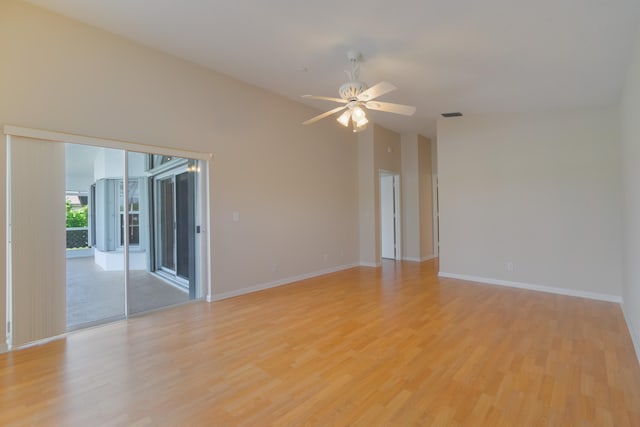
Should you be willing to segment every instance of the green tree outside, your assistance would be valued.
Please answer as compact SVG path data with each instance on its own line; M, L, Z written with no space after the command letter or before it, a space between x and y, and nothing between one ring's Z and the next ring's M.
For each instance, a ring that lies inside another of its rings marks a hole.
M84 206L77 208L72 207L70 203L67 200L66 205L66 227L69 228L84 227L88 227L88 206Z

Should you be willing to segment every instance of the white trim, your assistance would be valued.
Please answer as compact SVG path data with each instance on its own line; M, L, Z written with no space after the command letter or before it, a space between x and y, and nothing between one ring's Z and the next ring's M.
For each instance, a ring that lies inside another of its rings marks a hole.
M8 348L7 344L3 343L0 343L0 354L8 352Z
M155 146L118 140L93 137L46 130L34 129L11 125L4 125L4 134L42 140L71 143L109 148L138 152L159 154L169 156L184 157L206 161L214 159L212 153L205 153L201 152Z
M629 316L628 317L627 312L626 305L622 301L621 306L624 318L633 344L638 361L640 364L640 336L636 335L636 334Z
M206 208L205 217L206 215L206 227L201 227L201 235L205 238L206 252L207 257L206 268L207 292L205 300L208 302L212 302L212 269L211 264L212 250L211 231L212 227L211 218L211 192L210 194L211 185L210 180L212 175L210 170L213 160L212 158L210 162L204 162L205 174L205 180L204 185ZM200 256L202 260L204 257Z
M360 265L355 263L353 264L348 264L313 272L287 278L271 282L256 285L233 291L210 295L207 295L207 301L217 301L238 296L285 285L303 280L312 278L352 268L359 266Z
M113 216L117 219L119 212L119 203L123 202L123 209L122 213L123 217L123 236L124 268L124 314L126 319L130 316L129 297L130 261L129 256L130 252L129 243L129 187L129 150L125 148L123 162L123 177L122 182L123 192L122 199L116 197L115 205L117 214ZM115 219L116 229L120 231L120 221ZM118 188L119 186L116 181L115 187L116 195L119 195ZM119 242L120 238L116 237L115 241ZM137 202L140 204L140 197Z
M355 264L362 267L369 267L376 268L381 267L381 263L375 263L363 262L358 263L360 264Z
M11 230L11 143L11 135L6 135L6 193L5 197L6 209L6 218L5 222L6 232L5 279L5 302L6 308L4 328L5 338L5 345L7 351L11 348L13 341L13 331L12 294L12 258L11 241L12 237Z
M377 193L378 205L377 203L378 226L376 232L376 238L380 244L380 249L378 259L378 264L375 266L380 266L382 261L382 251L381 247L382 237L382 206L382 194L381 196L382 178L385 176L393 176L393 181L392 182L394 194L393 200L394 206L395 249L394 247L395 256L393 259L398 260L402 260L402 221L401 192L401 177L400 173L380 168L378 170ZM373 265L365 265L369 266Z
M402 239L402 222L401 189L401 177L400 173L393 174L394 196L394 205L395 213L394 211L395 243L395 260L402 260L402 250L403 246Z
M50 342L65 338L68 336L69 332L65 332L65 333L58 335L41 339L39 340L33 341L11 348L12 351L15 351L46 344Z
M614 295L595 293L595 292L575 290L569 289L530 284L496 279L487 278L443 272L438 272L439 277L456 279L481 283L495 285L517 288L563 295L579 297L609 302L622 303L622 297Z
M432 255L428 255L430 256L427 256L419 258L407 257L403 258L404 261L417 262L422 262L430 260L435 258L436 257Z

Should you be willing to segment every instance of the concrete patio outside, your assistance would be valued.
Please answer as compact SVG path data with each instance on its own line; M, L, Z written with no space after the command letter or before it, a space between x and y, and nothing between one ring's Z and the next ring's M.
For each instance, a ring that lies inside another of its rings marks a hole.
M67 328L71 329L124 317L124 271L106 271L94 263L93 257L67 258ZM131 270L129 274L129 312L133 314L186 302L190 299L188 292L181 290L155 275L143 270Z

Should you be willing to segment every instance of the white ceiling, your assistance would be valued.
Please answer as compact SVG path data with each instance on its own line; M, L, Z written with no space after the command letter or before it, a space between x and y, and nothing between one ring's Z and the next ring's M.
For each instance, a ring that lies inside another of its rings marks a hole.
M435 131L435 120L441 112L460 111L464 113L527 111L616 104L619 98L640 13L640 0L451 0L326 0L310 2L295 0L238 0L232 1L182 0L29 0L32 3L230 75L244 81L323 110L334 108L334 103L299 99L302 94L337 96L338 86L347 80L347 50L354 49L362 53L361 79L371 85L385 79L399 87L380 100L415 105L418 112L411 118L386 113L370 112L374 121L395 131L415 131L431 137Z

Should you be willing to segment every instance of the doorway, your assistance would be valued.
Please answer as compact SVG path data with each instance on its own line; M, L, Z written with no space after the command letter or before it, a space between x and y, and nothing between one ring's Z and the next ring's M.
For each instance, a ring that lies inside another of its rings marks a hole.
M62 334L66 331L128 317L134 314L210 295L209 230L209 154L159 148L156 153L145 151L155 147L60 133L5 126L7 157L7 233L16 237L7 241L7 304L6 323L7 347L11 348ZM173 232L163 236L171 235L174 241L171 261L175 278L183 280L182 286L160 276L154 269L158 225L155 220L157 207L172 214ZM169 208L155 203L154 181L161 173L170 178L173 186ZM154 162L157 157L166 160Z
M385 171L380 171L380 226L381 258L390 259L401 259L400 242L400 211L399 207L400 203L400 175Z
M195 257L196 225L200 217L194 210L196 178L195 169L188 166L197 164L197 160L184 158L161 156L169 161L153 163L153 154L66 143L65 179L67 211L67 329L75 329L122 318L128 315L186 302L201 296L196 290ZM84 219L84 223L69 224L70 219ZM125 157L127 172L125 180Z

